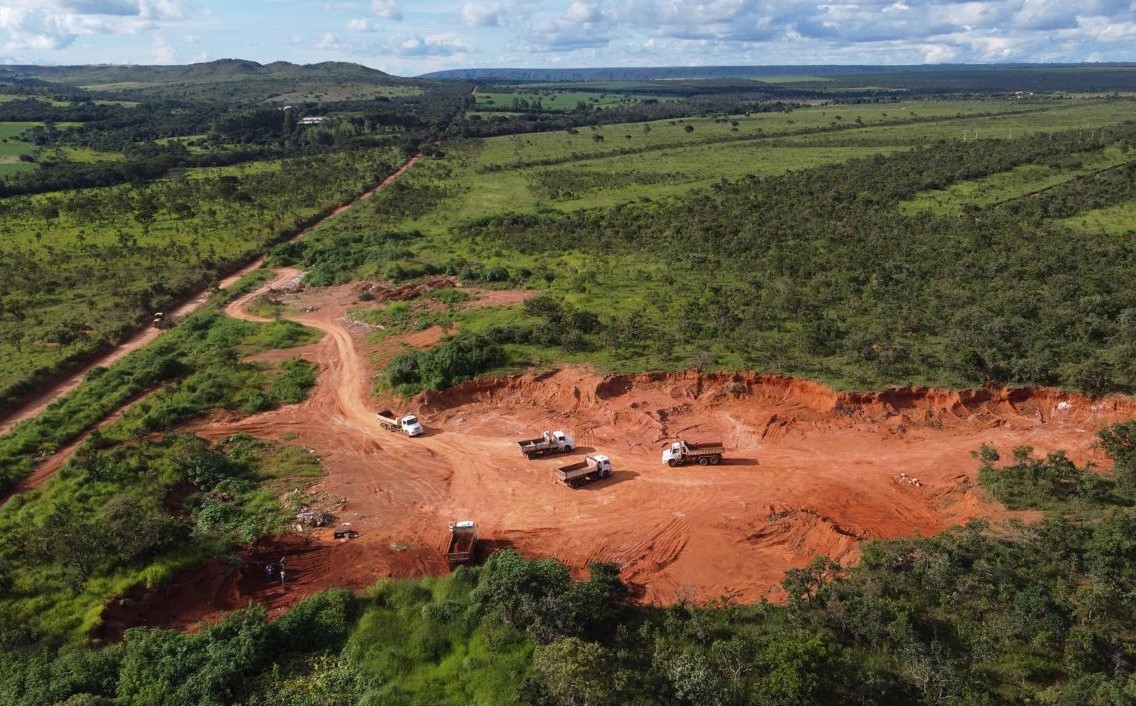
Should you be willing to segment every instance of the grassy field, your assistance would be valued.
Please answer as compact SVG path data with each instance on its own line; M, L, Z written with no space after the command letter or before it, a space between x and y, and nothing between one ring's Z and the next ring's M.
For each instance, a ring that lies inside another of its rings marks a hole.
M31 155L36 146L19 139L20 135L30 128L42 125L42 123L28 122L1 122L0 127L0 177L37 168L33 163L23 162L19 159L21 155Z
M775 84L793 84L804 83L829 82L833 80L829 77L805 75L797 75L785 74L787 75L762 76L756 79L762 83Z
M449 199L443 223L433 218L407 225L443 233L450 223L474 219L493 212L535 210L546 207L568 210L610 205L647 198L663 198L712 185L716 180L753 174L766 176L908 148L928 140L962 134L955 122L980 131L1013 119L1019 134L1076 127L1104 126L1116 122L1134 106L1128 103L1058 102L1039 107L1003 100L965 102L942 101L802 109L791 112L605 126L577 131L520 135L488 139L456 151L446 178L460 196ZM1117 151L1082 167L1086 171L1109 166L1121 157ZM1053 179L1074 177L1076 170L1056 169ZM791 133L822 128L826 130L786 138ZM408 179L434 179L421 170ZM909 122L884 126L875 123L905 120ZM844 129L833 129L833 123L852 123ZM858 117L865 127L856 127Z
M966 205L987 206L1033 194L1073 179L1111 168L1129 161L1132 157L1119 148L1111 147L1102 151L1072 155L1052 165L1029 164L983 178L956 183L945 189L923 192L902 205L905 212L911 213L922 210L927 210L937 213L959 214Z
M1136 233L1136 203L1126 203L1106 208L1089 210L1063 220L1064 224L1073 229L1086 232L1130 236Z
M981 137L1007 137L1024 132L1110 125L1131 115L1136 105L1127 102L1059 101L1027 104L1008 100L914 102L914 101L846 106L822 106L779 112L604 126L568 131L520 135L487 140L480 169L489 170L540 162L553 163L712 142L791 137L796 144L821 146L845 141L861 145L916 144L927 140L972 138L976 129Z

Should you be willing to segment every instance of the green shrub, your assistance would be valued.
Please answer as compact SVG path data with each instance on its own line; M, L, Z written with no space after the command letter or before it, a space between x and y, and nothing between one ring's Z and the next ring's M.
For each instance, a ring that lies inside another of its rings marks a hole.
M402 394L411 394L422 389L444 389L472 378L478 374L503 364L507 358L504 349L488 337L479 334L461 333L444 340L436 346L423 351L408 352L397 356L385 369L384 380Z

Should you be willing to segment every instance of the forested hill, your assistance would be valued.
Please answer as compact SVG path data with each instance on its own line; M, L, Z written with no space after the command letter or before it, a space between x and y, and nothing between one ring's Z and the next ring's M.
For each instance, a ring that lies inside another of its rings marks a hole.
M300 80L318 77L327 80L369 81L379 83L397 83L399 79L383 72L357 64L342 62L325 62L307 65L301 65L280 61L262 65L256 62L236 59L222 59L209 62L184 65L164 65L160 66L128 65L35 66L17 65L0 67L0 76L31 78L80 85L120 83L160 84L165 83L208 83L254 79Z
M4 89L14 93L41 92L44 87L57 87L61 94L78 92L98 98L118 98L130 100L174 100L213 104L249 103L270 100L290 102L360 100L373 98L389 88L418 90L419 81L395 77L378 70L351 63L329 62L306 65L278 62L263 65L252 61L224 59L205 63L163 66L88 65L84 66L0 66L0 87L12 82Z

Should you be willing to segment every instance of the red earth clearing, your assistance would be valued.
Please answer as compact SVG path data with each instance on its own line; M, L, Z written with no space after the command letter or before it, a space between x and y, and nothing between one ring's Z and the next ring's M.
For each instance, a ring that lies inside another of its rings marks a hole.
M604 377L573 366L538 375L480 380L408 400L373 398L375 371L406 346L428 346L441 338L438 328L368 344L361 326L345 316L367 286L380 302L392 290L357 284L277 296L289 307L288 317L327 333L323 340L299 352L319 364L322 373L307 402L243 419L220 413L196 426L196 433L213 440L237 432L313 449L328 470L316 491L338 500L337 519L359 533L357 539L333 541L331 527L271 541L284 544L248 549L242 565L224 572L211 565L170 586L154 610L108 608L112 634L128 624L161 624L185 627L257 600L277 614L298 600L329 587L363 588L383 576L443 574L447 522L458 519L477 520L484 546L511 546L531 557L555 556L581 575L590 561L613 561L644 602L658 605L683 600L783 598L779 583L785 571L820 555L854 563L862 539L928 535L974 518L1024 517L987 498L974 484L978 465L970 452L986 442L1004 451L1028 443L1040 454L1063 448L1077 461L1107 462L1092 445L1099 427L1136 416L1136 400L1116 397L1091 398L1048 389L950 391L904 387L876 393L840 393L814 382L754 373L654 373ZM721 465L670 468L660 463L661 448L675 438L724 441L727 456ZM612 457L614 476L574 490L554 479L553 468L594 451ZM528 461L514 443L548 429L574 434L577 447L571 454ZM285 546L303 546L296 582L283 590L262 581L263 560ZM418 414L428 431L416 439L382 429L374 412L385 407ZM517 304L526 293L485 290L465 306ZM245 310L257 293L232 303L229 314L255 320ZM279 288L299 274L285 269L274 284Z

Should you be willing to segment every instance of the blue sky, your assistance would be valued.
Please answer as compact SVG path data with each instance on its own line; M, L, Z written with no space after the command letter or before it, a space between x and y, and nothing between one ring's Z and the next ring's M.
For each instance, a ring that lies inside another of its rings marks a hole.
M306 63L334 60L356 62L405 77L439 69L469 67L559 67L744 64L874 64L1016 62L1136 61L1136 0L831 0L811 3L794 0L316 0L0 0L0 63L75 64L98 63L170 64L229 58Z

